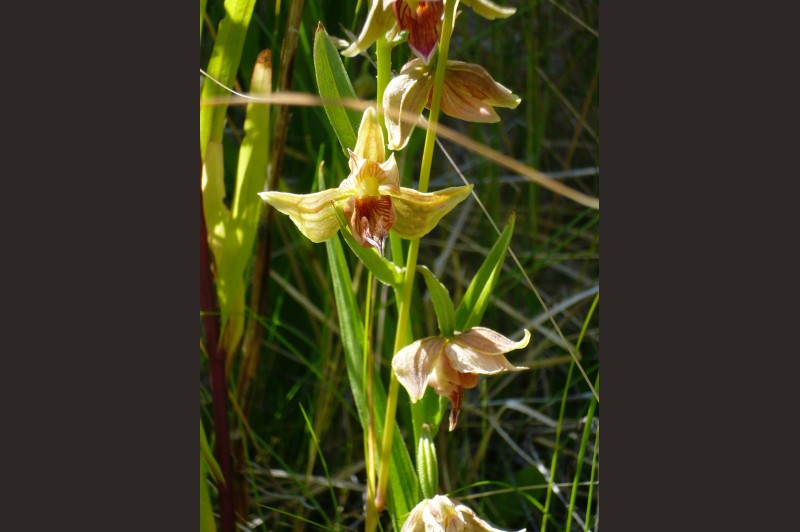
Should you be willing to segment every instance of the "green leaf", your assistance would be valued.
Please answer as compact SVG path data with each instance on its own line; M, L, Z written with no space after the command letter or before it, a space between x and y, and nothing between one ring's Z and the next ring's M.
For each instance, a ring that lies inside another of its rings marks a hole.
M496 243L492 248L470 284L456 311L455 322L456 330L463 331L472 327L479 325L488 304L490 296L498 279L514 228L515 216L513 213Z
M331 238L325 242L332 278L349 381L361 423L366 432L368 410L365 391L362 382L363 361L362 357L363 327L352 286L350 274L341 244L338 238ZM418 481L410 456L402 438L399 428L395 425L390 465L388 506L396 524L402 524L402 519L411 511L418 501ZM384 426L384 415L387 400L386 392L377 372L375 372L373 384L374 422L377 440L381 442Z
M203 200L203 208L209 236L209 245L216 261L219 260L228 226L230 222L230 212L223 201L225 196L223 157L223 148L221 142L211 141L208 146L206 156L204 160L202 179L201 183Z
M227 87L232 87L235 80L241 57L247 31L255 4L255 0L225 0L224 8L227 15L220 22L214 47L206 70L208 74ZM221 141L225 119L227 105L215 105L213 106L202 106L200 110L200 138L201 156L205 158L206 148L209 140ZM230 95L227 91L212 81L205 79L201 95L201 101L221 96Z
M340 231L347 244L376 278L385 284L395 288L401 288L403 281L402 271L393 264L383 257L373 248L365 248L358 244L352 235L346 222L340 205L334 207L340 227Z
M228 210L224 203L225 192L221 143L215 140L209 140L206 153L203 180L203 200L211 248L217 268L216 286L221 315L222 339L226 352L232 353L240 341L244 330L246 286L244 272L252 257L256 233L263 202L257 193L264 189L271 136L269 106L250 102L247 106L244 127L245 134L239 150L237 174L232 209ZM258 95L270 94L271 88L271 67L268 50L260 54L255 65L251 81L251 93Z
M221 146L227 105L205 106L200 108L200 141L201 155L205 168L203 187L203 199L211 249L217 265L217 289L223 325L222 341L227 351L238 342L243 330L244 299L245 295L244 284L237 279L235 273L238 269L234 261L224 259L223 255L232 256L228 249L235 237L241 245L241 235L235 233L230 214L222 201L225 196L223 163ZM227 16L221 21L207 69L208 74L228 88L234 83L241 58L245 38L256 0L225 0L224 7ZM227 91L215 83L206 79L203 84L201 101L228 95ZM230 323L226 320L230 316L243 316Z
M422 273L429 291L439 326L441 337L448 338L453 337L455 325L455 314L453 302L446 288L426 266L420 265L416 269Z
M360 122L360 114L356 111L346 109L334 101L343 98L357 99L356 95L338 52L332 44L326 31L320 22L315 35L313 56L316 79L320 96L324 99L332 99L332 102L323 102L324 109L344 151L355 147L357 139L357 132Z
M225 233L222 256L217 256L218 272L218 292L226 350L231 353L240 340L244 330L246 282L244 276L246 268L252 258L257 230L263 203L257 192L264 191L271 138L270 107L262 104L248 103L244 125L245 135L240 146L238 158L237 178L230 218L230 229ZM260 53L251 78L250 93L256 95L268 95L271 91L271 63L268 50Z

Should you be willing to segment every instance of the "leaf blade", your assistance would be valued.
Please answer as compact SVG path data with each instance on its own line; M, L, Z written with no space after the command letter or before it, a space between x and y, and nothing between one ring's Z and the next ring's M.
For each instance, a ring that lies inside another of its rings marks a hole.
M442 338L448 338L453 336L455 325L455 312L453 303L449 293L442 283L438 280L433 272L423 265L419 265L416 270L422 273L430 294Z
M320 22L317 28L314 41L313 56L315 75L320 96L323 98L323 106L330 122L345 153L347 149L355 147L357 139L357 132L360 121L359 113L345 108L329 100L337 100L343 98L357 98L339 54L331 42L325 29Z
M235 80L241 58L247 32L256 0L225 0L224 8L227 15L220 22L214 47L206 70L208 74L226 87L232 87ZM205 158L206 147L210 139L221 142L227 105L201 106L200 113L200 138L201 156ZM222 87L207 79L203 83L201 101L228 94Z
M334 237L325 242L338 312L348 376L354 399L362 426L367 427L367 412L366 395L362 385L362 376L363 364L361 348L364 336L358 308L352 288L350 274L339 238ZM415 469L398 427L395 426L390 465L390 487L388 500L389 508L394 520L400 523L402 517L408 514L418 501L417 493L418 485ZM386 408L387 396L382 383L376 373L373 383L373 400L375 412L383 412ZM384 427L383 415L377 415L373 419L378 439L380 440Z
M505 228L474 277L458 306L455 315L455 325L457 330L462 331L480 324L483 315L488 305L490 295L498 279L514 228L515 216L512 214Z

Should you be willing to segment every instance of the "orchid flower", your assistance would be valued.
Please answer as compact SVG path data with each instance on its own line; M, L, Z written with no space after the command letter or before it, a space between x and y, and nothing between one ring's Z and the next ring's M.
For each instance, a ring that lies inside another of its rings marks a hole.
M275 191L263 192L258 195L277 210L289 216L301 232L313 242L322 242L332 237L339 227L333 203L340 204L355 239L363 247L375 247L382 255L385 240L391 229L401 238L410 239L421 238L435 227L439 220L469 195L473 185L447 188L436 192L425 193L399 186L399 174L394 153L386 160L383 134L374 108L368 108L363 115L355 148L349 151L349 175L338 187L310 194L295 194Z
M491 123L501 121L493 107L516 108L521 100L513 92L494 80L484 68L478 65L448 59L444 77L444 83L441 101L441 112L464 121ZM414 124L402 122L399 117L405 113L417 116L421 115L424 108L429 107L434 86L434 76L435 70L418 59L413 59L403 66L399 74L390 81L383 95L383 105L386 110L385 119L390 149L399 150L406 146Z
M404 523L401 532L504 532L493 527L475 515L471 509L464 505L455 505L448 497L436 494L433 498L424 500L415 506ZM524 528L518 532L525 532Z
M435 51L439 37L444 9L442 0L421 1L415 0L371 0L368 14L363 28L359 36L349 47L342 51L343 56L352 57L364 51L378 39L389 32L395 33L404 30L408 30L408 45L417 56L427 64ZM504 8L488 0L462 0L463 4L470 6L478 14L488 19L506 18L515 12L516 8Z
M439 336L429 337L416 341L400 350L393 358L392 365L398 380L406 389L413 404L424 396L427 385L433 388L435 393L449 398L451 405L449 424L449 431L455 430L464 394L463 389L476 387L480 374L492 375L508 371L521 371L529 368L513 366L505 357L505 353L526 347L530 338L530 332L525 329L523 340L515 342L490 329L482 327L473 327L461 333L457 333L451 338L443 338Z

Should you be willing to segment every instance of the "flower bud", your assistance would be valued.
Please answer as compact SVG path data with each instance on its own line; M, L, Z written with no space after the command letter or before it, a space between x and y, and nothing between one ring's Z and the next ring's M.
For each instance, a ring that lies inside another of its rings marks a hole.
M417 447L417 471L419 480L424 498L432 498L437 493L438 487L438 462L433 437L430 430L430 426L427 423L422 425L420 436Z

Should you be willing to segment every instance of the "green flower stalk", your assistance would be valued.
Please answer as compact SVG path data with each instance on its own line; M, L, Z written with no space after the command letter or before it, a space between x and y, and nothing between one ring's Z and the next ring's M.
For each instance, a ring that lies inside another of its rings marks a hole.
M439 50L439 61L436 72L428 129L426 135L418 187L421 192L427 192L433 148L438 120L439 105L444 76L444 72L455 16L456 0L448 0L445 4L445 11ZM410 242L406 264L406 274L402 292L402 298L398 311L399 316L393 351L397 353L407 342L409 327L410 306L420 240L416 239ZM392 371L389 386L384 430L380 457L390 457L393 438L393 421L395 417L399 387L399 383L394 371ZM384 508L386 488L388 482L389 460L382 458L375 503L379 513Z

